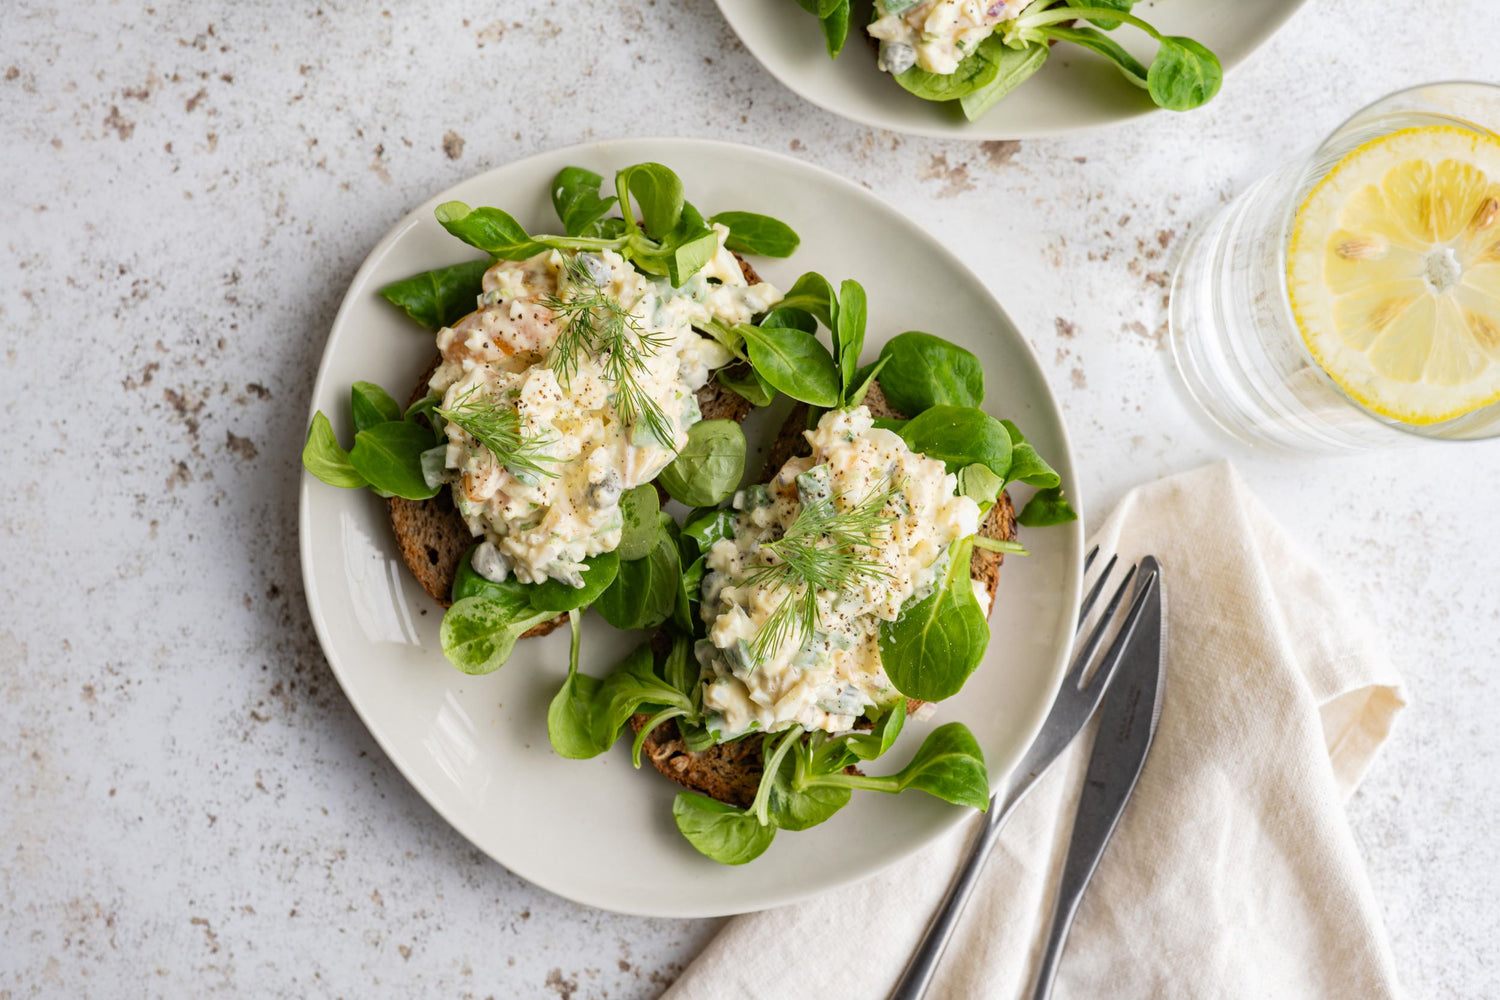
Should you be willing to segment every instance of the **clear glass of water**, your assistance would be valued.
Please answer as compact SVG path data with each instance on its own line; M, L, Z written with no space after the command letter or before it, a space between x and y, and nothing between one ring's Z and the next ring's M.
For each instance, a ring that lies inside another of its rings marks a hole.
M1375 413L1347 395L1316 361L1305 344L1292 311L1288 289L1288 251L1297 210L1316 184L1347 154L1363 144L1402 129L1436 126L1460 127L1490 136L1500 131L1500 86L1450 81L1416 87L1387 96L1351 116L1309 156L1281 168L1246 190L1193 236L1175 273L1170 302L1170 341L1176 365L1190 395L1222 430L1252 445L1293 450L1332 452L1391 446L1427 438L1462 440L1500 436L1500 402L1440 423L1412 425Z

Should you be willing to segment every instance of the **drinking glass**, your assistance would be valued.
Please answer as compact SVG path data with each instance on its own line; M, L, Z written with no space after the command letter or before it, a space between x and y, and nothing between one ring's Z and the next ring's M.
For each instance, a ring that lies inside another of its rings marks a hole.
M1500 86L1469 82L1443 82L1411 88L1384 97L1350 117L1308 156L1283 167L1248 188L1193 236L1175 273L1169 307L1170 341L1176 365L1190 395L1219 427L1249 444L1310 451L1349 451L1407 443L1424 438L1460 440L1500 436L1500 404L1492 404L1438 424L1409 425L1371 411L1345 393L1313 358L1301 336L1288 295L1288 250L1297 209L1320 179L1354 148L1402 128L1455 125L1488 136L1500 129Z

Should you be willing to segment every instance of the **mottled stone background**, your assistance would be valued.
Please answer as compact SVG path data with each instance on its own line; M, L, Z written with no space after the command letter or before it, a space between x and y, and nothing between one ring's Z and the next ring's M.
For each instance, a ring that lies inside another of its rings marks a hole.
M1494 947L1500 936L1500 673L1500 442L1336 459L1258 458L1200 427L1177 397L1163 344L1165 287L1175 248L1203 215L1379 94L1424 79L1494 75L1500 39L1493 0L1414 4L1311 0L1204 110L1056 140L977 144L916 140L853 125L799 101L744 53L709 0L608 0L583 6L527 0L376 5L279 1L12 2L0 13L0 392L5 420L0 531L0 997L255 996L654 997L713 932L715 921L637 920L575 906L519 881L451 831L387 762L338 690L309 627L298 570L294 501L313 370L342 291L371 245L410 207L458 179L519 156L588 138L643 134L707 135L787 151L864 183L943 236L993 286L1043 359L1075 434L1087 515L1097 520L1131 484L1225 455L1380 622L1409 685L1411 708L1350 808L1412 997L1469 998L1500 994Z

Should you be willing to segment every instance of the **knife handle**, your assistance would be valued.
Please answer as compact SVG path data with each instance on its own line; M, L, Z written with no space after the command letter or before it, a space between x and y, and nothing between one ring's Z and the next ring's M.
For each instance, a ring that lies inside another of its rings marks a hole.
M1065 861L1052 916L1051 924L1037 971L1032 1000L1045 1000L1050 996L1054 979L1070 928L1085 889L1102 855L1103 843L1098 850L1085 852L1070 851Z

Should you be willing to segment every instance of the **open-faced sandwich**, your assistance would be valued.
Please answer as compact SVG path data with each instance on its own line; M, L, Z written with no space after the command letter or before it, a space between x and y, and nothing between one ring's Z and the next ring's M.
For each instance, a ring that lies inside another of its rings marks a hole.
M1222 70L1215 55L1193 39L1165 35L1131 12L1132 0L873 0L865 31L878 48L878 67L914 96L936 102L958 101L966 118L975 120L1044 64L1054 43L1067 42L1092 50L1115 65L1128 82L1144 90L1158 106L1179 111L1196 108L1214 97L1222 81ZM798 4L821 21L829 56L837 57L845 44L854 15L854 0L797 0ZM1138 28L1157 43L1155 58L1146 67L1109 34L1123 23Z
M595 757L633 728L633 754L685 786L673 808L678 827L697 850L723 863L742 863L762 854L778 830L800 830L829 818L859 788L896 792L914 787L959 804L984 808L989 790L980 746L960 722L933 730L904 769L881 777L860 770L892 747L910 711L956 694L983 657L1002 555L1022 552L1015 529L1073 519L1056 475L1014 426L983 411L983 372L973 354L928 333L901 333L862 367L867 302L862 286L806 272L784 294L761 280L740 253L788 256L799 242L789 226L764 216L729 211L705 219L684 197L677 175L657 163L619 170L613 198L601 196L602 177L576 167L562 171L551 190L564 235L532 235L503 211L448 202L436 210L445 229L489 256L387 285L381 294L435 334L437 353L404 408L379 386L356 382L351 391L352 447L344 451L324 413L315 413L302 458L310 473L335 486L369 488L387 499L399 549L418 582L446 609L439 632L446 657L465 673L489 673L504 664L518 639L571 624L570 667L546 718L552 747L564 758ZM654 632L604 679L578 670L582 612L592 606L614 628ZM747 450L739 419L780 394L796 401L758 482L742 488ZM1036 490L1018 516L1005 488L1016 481ZM660 506L668 498L691 508L682 524Z
M653 627L665 619L658 602L642 608L629 582L665 534L657 489L690 504L718 503L741 479L746 444L737 422L765 393L748 366L705 331L747 327L782 298L739 254L789 256L799 241L789 226L765 216L733 211L705 218L685 198L678 176L661 164L643 163L617 172L614 197L601 196L602 177L575 166L559 173L551 191L564 235L532 235L504 211L450 202L437 207L437 218L448 231L488 257L426 272L385 287L381 294L435 334L437 355L404 409L380 386L358 381L351 389L352 447L345 451L323 412L314 415L302 459L308 471L333 486L371 489L389 500L392 523L403 558L425 590L447 609L441 631L444 652L461 671L486 674L504 663L518 638L551 630L571 611L594 604L617 627Z
M1073 519L1056 475L1013 424L983 411L983 373L974 355L940 338L912 331L891 339L871 363L860 366L866 323L866 293L850 280L837 293L822 276L807 273L757 326L714 328L716 337L773 389L799 400L774 444L760 482L735 492L729 506L704 506L690 513L681 529L664 520L658 567L640 581L642 590L671 587L675 596L665 628L600 679L578 671L576 631L570 673L548 711L549 736L559 755L578 759L604 753L627 728L635 730L633 753L688 789L677 794L673 812L678 828L697 850L720 863L742 864L764 853L778 830L804 830L831 817L857 789L899 792L913 787L961 805L985 809L989 793L982 752L968 728L954 721L934 729L902 770L879 777L861 771L893 746L910 711L956 694L981 661L989 641L988 617L1004 553L1020 553L1015 524L1041 526ZM1038 492L1016 516L1005 486L1023 481ZM831 333L832 353L815 337L819 322Z

